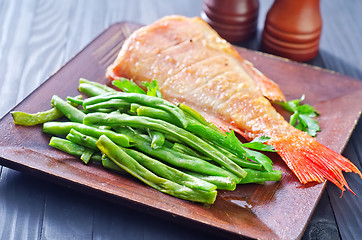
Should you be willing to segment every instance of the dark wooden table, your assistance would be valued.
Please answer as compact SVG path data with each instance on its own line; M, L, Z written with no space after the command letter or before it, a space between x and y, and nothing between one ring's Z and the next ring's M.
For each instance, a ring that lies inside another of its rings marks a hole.
M178 14L189 16L200 16L202 0L165 0L149 1L145 0L85 1L60 0L56 1L34 0L0 0L0 116L2 116L35 89L88 43L114 22L127 21L148 24L165 15ZM212 239L216 238L209 233L181 225L97 198L8 168L0 166L0 239ZM321 1L323 28L319 55L310 64L345 74L361 80L362 76L362 1L358 0L343 1L335 0ZM362 190L361 180L355 175L347 174L346 178L357 195L346 194L340 199L340 190L331 184L328 184L302 238L307 239L359 239L362 235ZM361 169L362 157L362 122L360 119L343 153ZM259 50L260 33L263 28L265 16L273 1L263 0L260 7L258 27L258 34L251 40L239 45L252 49Z

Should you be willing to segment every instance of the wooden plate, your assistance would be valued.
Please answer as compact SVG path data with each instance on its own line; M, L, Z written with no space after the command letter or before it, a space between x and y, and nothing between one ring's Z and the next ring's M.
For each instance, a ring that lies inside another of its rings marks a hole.
M272 155L276 168L283 171L283 179L279 182L271 182L264 185L251 184L240 186L234 191L220 191L216 203L210 207L185 201L166 195L148 187L132 178L107 171L96 165L85 166L78 160L48 146L50 136L42 133L41 126L27 127L15 126L9 113L0 120L0 163L5 166L29 173L124 205L189 225L232 236L243 236L262 239L294 239L301 236L326 184L310 185L301 185L296 178L276 154ZM248 50L237 48L240 53L268 76L279 84L288 99L300 98L302 94L306 94L306 102L315 106L321 114L319 121L323 131L317 137L320 142L339 152L343 149L359 117L362 103L362 84L351 78L335 73ZM78 78L82 77L103 83L110 83L104 76L106 67L114 60L125 39L134 30L141 26L124 22L111 26L17 106L12 110L35 112L49 109L52 95L56 94L63 98L77 95Z

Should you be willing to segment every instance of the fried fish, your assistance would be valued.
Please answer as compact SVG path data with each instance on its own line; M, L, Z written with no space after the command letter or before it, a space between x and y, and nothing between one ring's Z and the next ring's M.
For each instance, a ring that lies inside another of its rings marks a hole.
M290 125L274 108L269 100L278 101L285 101L285 97L280 90L278 85L259 72L251 63L242 58L232 45L224 40L205 22L199 18L189 18L181 16L167 16L148 26L143 27L135 32L127 39L114 63L108 67L106 75L111 79L122 77L132 79L141 86L141 81L149 81L157 79L164 98L176 104L181 103L186 104L203 114L206 119L227 130L232 129L249 140L262 136L270 137L267 143L275 147L281 157L302 183L313 182L322 182L327 179L339 187L343 192L346 188L352 192L343 175L342 171L356 173L362 176L359 170L349 160L320 143L314 138Z

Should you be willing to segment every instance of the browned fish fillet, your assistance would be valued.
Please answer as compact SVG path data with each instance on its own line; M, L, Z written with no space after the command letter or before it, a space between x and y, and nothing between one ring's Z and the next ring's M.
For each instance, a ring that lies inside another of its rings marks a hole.
M217 125L221 125L234 129L250 140L262 135L270 137L268 143L274 146L287 165L296 175L302 183L314 181L321 182L327 179L331 181L344 191L344 185L349 189L341 171L358 173L362 177L358 169L347 159L319 143L307 134L294 128L273 108L268 99L282 101L286 100L277 85L254 68L252 64L243 59L231 45L224 40L200 18L188 18L180 16L169 16L138 30L128 38L114 63L107 69L107 77L113 79L124 77L132 79L140 85L142 81L149 81L157 79L164 98L175 103L184 103L195 109Z

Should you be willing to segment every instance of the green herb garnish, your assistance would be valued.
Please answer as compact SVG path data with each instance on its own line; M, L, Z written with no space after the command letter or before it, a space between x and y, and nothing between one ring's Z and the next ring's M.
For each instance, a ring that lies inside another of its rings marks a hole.
M273 146L265 144L264 143L270 139L269 137L265 136L261 136L256 138L250 142L246 143L243 143L242 146L248 148L256 150L263 151L275 152L275 150Z
M292 113L290 117L289 123L298 129L308 133L310 135L314 137L316 136L317 132L321 130L318 123L313 117L315 117L319 115L319 113L315 110L313 106L306 104L301 104L302 100L303 101L305 97L304 95L299 99L297 99L286 102L277 102L277 104L281 105L283 108Z
M142 82L142 83L146 88L147 86L147 95L153 96L157 97L162 98L162 95L160 90L158 86L158 84L156 80L152 80L151 82Z
M125 92L129 92L142 94L146 94L147 93L143 90L135 83L131 80L124 78L119 78L121 79L117 79L113 81L112 80L112 84L120 89Z

